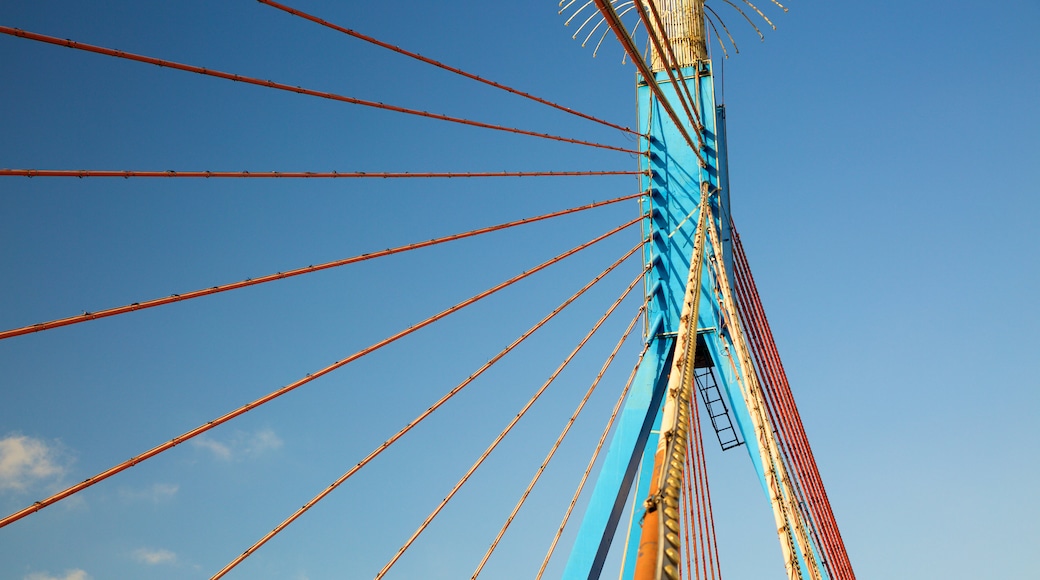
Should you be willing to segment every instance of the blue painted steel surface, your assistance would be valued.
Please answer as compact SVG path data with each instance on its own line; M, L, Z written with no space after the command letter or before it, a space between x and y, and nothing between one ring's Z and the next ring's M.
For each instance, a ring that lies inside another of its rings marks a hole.
M630 511L631 515L628 524L628 535L638 533L641 522L646 512L646 508L644 498L649 496L656 451L660 435L660 429L663 413L658 411L652 428L651 435L647 440L637 474L636 485L633 493L628 495L634 500ZM622 563L622 578L633 578L638 552L638 541L626 541L625 552ZM667 382L663 380L663 384L666 388Z
M671 363L671 357L674 339L654 340L638 368L624 407L617 421L614 434L605 457L568 562L562 577L569 580L583 580L599 577L641 459L647 446L657 447L657 435L651 436L651 431L660 414L660 408L667 381L663 380Z
M698 218L698 204L703 183L709 187L712 215L721 239L721 257L708 248L708 256L724 264L724 272L732 272L729 181L726 156L724 107L716 107L710 61L681 69L701 115L704 167L640 77L637 81L637 117L641 136L639 148L650 154L640 159L641 170L650 172L641 178L643 189L650 194L641 198L642 210L648 217L642 221L643 234L651 240L644 247L644 263L651 265L643 280L647 301L647 342L650 348L640 367L607 454L563 576L564 580L598 579L639 464L649 462L643 473L651 471L657 436L649 434L650 426L659 420L661 396L670 368L670 355L680 318ZM757 438L737 378L739 373L732 336L722 314L719 288L711 262L704 260L698 326L714 364L719 387L726 398L766 497L770 496ZM638 528L629 533L622 579L631 578L639 541ZM643 511L641 499L648 494L649 477L642 477L632 524L637 527ZM676 88L661 71L656 78L665 93L677 104ZM797 553L803 577L809 577L802 555ZM691 135L694 127L686 126Z
M715 109L715 116L717 136L719 187L719 208L720 236L723 247L724 261L727 273L732 276L733 268L731 206L727 140L726 121L726 109L724 104L718 104Z

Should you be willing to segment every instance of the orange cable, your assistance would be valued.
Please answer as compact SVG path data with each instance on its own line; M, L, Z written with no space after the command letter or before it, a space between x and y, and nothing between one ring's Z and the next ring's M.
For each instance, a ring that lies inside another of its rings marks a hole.
M468 480L476 470L541 396L581 349L643 277L643 271L633 280L619 297L608 309L553 373L510 422L499 434L446 496L422 523L382 569L375 575L375 580L380 580L392 567Z
M494 130L503 131L598 148L641 155L639 151L597 143L481 122L371 101L328 92L318 91L282 83L213 70L201 67L126 52L36 33L0 25L0 33L27 39L144 63L260 86L374 108Z
M692 550L690 539L695 533L696 520L693 514L693 498L694 494L693 489L692 482L694 474L692 457L693 449L688 446L685 460L686 474L685 514L687 523L687 532L684 536L684 540L686 549L686 563L689 579L699 578L696 566L699 553L694 542ZM691 553L693 558L691 563Z
M516 171L490 172L300 172L279 172L177 171L173 170L157 171L122 170L50 170L28 169L0 169L0 177L74 177L78 178L97 177L138 178L278 178L289 179L312 178L336 179L347 178L464 178L491 177L551 177L574 176L641 175L645 175L645 171Z
M321 264L314 265L228 284L203 289L99 311L35 324L0 332L0 340L74 324L182 301L319 271L453 241L582 211L640 197L643 192L585 205L452 235L365 254Z
M364 41L437 67L462 76L560 110L597 123L635 135L641 135L633 130L563 106L547 100L473 74L391 44L383 42L358 32L332 23L304 12L270 0L257 0L261 3L305 19Z
M600 370L543 461L507 519L471 577L471 580L475 580L486 564L490 557L531 492L576 420L578 416L594 392L622 346L626 341L643 313L645 307L641 307L637 312L607 358ZM644 269L644 276L648 269Z
M697 157L702 167L707 167L707 163L698 147L694 143L668 100L664 95L652 72L640 56L639 51L634 42L624 27L612 5L605 0L594 0L600 11L604 16L608 25L615 34L624 49L639 71L645 81L675 125L677 129Z
M669 54L674 64L678 68L678 62L669 43L667 54L663 49L661 40L648 22L649 16L643 4L643 0L635 0L635 5L650 39L661 58L665 63L664 69L669 79L672 83L681 105L692 125L700 149L704 149L704 143L701 134L703 127L699 120L699 112L694 102L692 112L689 104L683 92L684 85L681 86L671 66L667 61ZM655 7L652 7L661 33L667 43L668 38Z
M641 242L617 260L528 330L489 360L466 379L451 390L408 424L367 455L359 462L316 496L309 501L214 575L211 579L219 579L255 552L281 531L301 516L371 461L476 379L535 332L547 323L578 298L642 247Z
M445 310L324 368L295 381L220 417L187 432L81 482L18 511L0 520L0 528L6 526L155 456L291 391L416 331L560 261L639 222L644 216L639 216L591 240L561 254L537 266L457 304Z
M647 342L640 354L618 398L605 426L569 505L539 569L536 580L541 579L581 494L601 450L632 384L633 380L649 346Z

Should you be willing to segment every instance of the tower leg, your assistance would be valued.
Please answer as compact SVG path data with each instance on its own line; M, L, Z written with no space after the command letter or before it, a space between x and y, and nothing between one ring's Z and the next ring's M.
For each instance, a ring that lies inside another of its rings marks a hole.
M562 578L566 580L586 580L599 578L611 544L646 448L656 448L658 436L651 431L659 416L674 346L674 338L652 337L648 351L638 369L625 405L620 415L605 458ZM640 487L649 486L649 476L642 479ZM629 541L638 542L638 533Z

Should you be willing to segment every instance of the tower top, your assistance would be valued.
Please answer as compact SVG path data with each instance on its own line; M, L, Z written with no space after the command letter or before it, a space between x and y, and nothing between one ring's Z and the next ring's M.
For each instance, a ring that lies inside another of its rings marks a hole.
M704 0L645 0L653 3L656 7L664 28L665 35L669 40L676 57L678 67L687 67L708 59L704 19ZM653 49L651 61L651 68L656 71L666 69L667 55L660 55ZM660 35L657 25L656 19L651 19L652 28Z

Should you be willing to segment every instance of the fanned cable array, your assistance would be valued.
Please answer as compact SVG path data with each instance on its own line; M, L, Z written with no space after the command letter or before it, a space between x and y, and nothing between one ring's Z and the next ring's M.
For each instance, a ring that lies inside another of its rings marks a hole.
M764 390L772 424L783 452L783 457L796 478L799 503L803 517L812 527L813 535L822 552L823 562L833 578L841 580L854 580L854 574L795 402L739 236L734 227L734 277L741 319L749 337L752 354Z
M636 498L642 519L630 523L639 545L633 565L635 580L722 580L698 392L698 360L707 356L729 380L730 403L743 405L749 424L737 426L760 472L772 511L789 580L855 580L854 574L738 235L723 211L710 59L705 41L713 35L727 58L727 45L719 35L720 27L736 53L738 45L717 12L699 0L698 18L689 18L688 0L563 0L560 13L571 11L565 24L576 24L583 47L597 37L593 56L611 32L638 71L640 86L658 116L671 124L690 167L680 168L697 186L681 193L690 198L664 231L647 227L661 212L654 199L664 187L653 170L503 171L255 171L56 169L0 169L0 177L52 178L273 179L417 179L639 176L642 192L282 272L0 331L0 341L385 257L638 199L642 209L637 217L367 346L0 519L1 529L221 426L561 262L640 223L644 230L638 242L523 333L387 438L211 576L223 578L383 454L637 253L645 260L640 270L433 508L375 575L376 580L388 575L556 381L641 283L646 294L478 561L470 578L475 580L484 572L499 546L641 319L644 346L616 401L540 565L536 578L544 576L607 442L652 342L670 345L661 368L662 387L648 417L660 419L652 472L638 475L648 483L648 495ZM45 44L256 86L416 117L634 155L650 168L655 135L648 128L645 134L478 75L273 0L257 0L269 8L509 94L638 138L639 147L631 148L421 110L267 80L2 26L0 33ZM652 296L662 287L649 284L649 275L664 259L652 253L652 244L681 232L688 237L689 261L673 271L686 273L672 332L663 332L663 314L650 321ZM722 0L764 38L750 11L775 30L767 14L749 0ZM698 352L702 333L715 333L720 348L710 353ZM711 308L718 328L699 328L701 308ZM732 243L722 235L725 224L733 230Z
M76 484L9 515L0 519L0 528L4 527L73 495L158 455L288 393L450 315L559 262L638 223L640 216L607 232L482 292L361 350L265 395L217 418L186 432Z
M646 216L639 216L597 237L363 349L216 418L5 517L0 519L3 528L220 426L526 278L640 222ZM8 27L0 25L0 33L19 38L210 77L403 114L642 156L639 150L424 111L207 68ZM304 171L230 171L63 169L0 169L0 177L54 178L277 179L392 179L570 177L638 175L637 171L442 171L438 172ZM189 300L343 266L490 233L642 197L644 192L470 231L235 282L53 320L0 332L1 340ZM453 397L642 248L643 241L614 262L516 340L357 463L353 467L212 577L224 576L449 401ZM633 130L491 80L325 20L292 7L268 0L259 0L262 4L449 72L630 135L639 135ZM631 282L563 362L379 574L388 571L419 535L606 321L641 280L641 275ZM479 576L517 514L643 313L640 308L615 346L476 569L472 577ZM622 402L627 386L617 404Z

